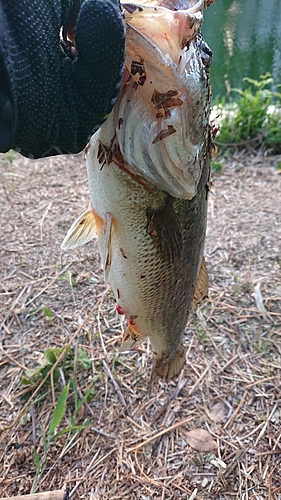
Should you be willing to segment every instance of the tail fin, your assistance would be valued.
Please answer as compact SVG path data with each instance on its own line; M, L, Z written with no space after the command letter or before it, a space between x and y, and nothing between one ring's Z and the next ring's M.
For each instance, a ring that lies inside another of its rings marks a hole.
M186 358L185 357L185 349L182 343L174 355L167 358L155 358L152 370L150 382L150 391L155 383L161 377L165 378L167 382L169 381L177 375L178 375L184 366Z

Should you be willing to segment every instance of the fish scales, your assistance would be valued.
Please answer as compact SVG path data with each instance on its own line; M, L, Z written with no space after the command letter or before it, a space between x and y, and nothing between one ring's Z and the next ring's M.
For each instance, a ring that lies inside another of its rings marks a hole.
M127 55L126 60L127 80L109 118L91 140L86 156L91 206L72 225L62 245L64 249L73 248L97 236L106 281L110 283L115 294L118 312L126 315L127 325L121 349L126 350L136 346L146 338L150 339L155 359L152 374L152 382L162 375L168 380L180 371L186 359L182 343L183 334L194 297L206 295L208 282L202 257L205 237L211 140L209 122L209 107L208 54L199 30L202 21L201 10L203 2L188 2L190 9L185 16L192 28L188 28L190 39L183 51L178 40L173 40L169 56L165 53L167 41L157 43L160 34L166 30L167 4L175 6L176 1L161 1L160 12L163 17L155 33L151 26L151 18L158 23L148 9L160 3L145 1L134 12L134 4L123 4L127 11ZM146 52L155 48L158 67L155 71ZM177 130L152 143L163 128L171 126ZM185 89L183 75L188 70ZM185 57L185 67L181 61L179 56ZM199 286L195 287L200 269ZM179 17L177 29L183 20ZM188 4L181 0L181 7Z

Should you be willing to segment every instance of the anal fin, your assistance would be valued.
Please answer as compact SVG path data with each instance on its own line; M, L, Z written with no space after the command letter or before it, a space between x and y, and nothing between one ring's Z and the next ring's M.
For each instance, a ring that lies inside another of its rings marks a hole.
M88 242L97 236L102 229L104 223L102 219L95 213L92 207L83 212L74 222L71 226L66 235L60 247L64 250L68 250L73 249L82 245Z
M119 349L119 352L123 352L132 349L143 342L144 342L145 338L145 337L141 335L135 327L129 324L126 329L122 343Z

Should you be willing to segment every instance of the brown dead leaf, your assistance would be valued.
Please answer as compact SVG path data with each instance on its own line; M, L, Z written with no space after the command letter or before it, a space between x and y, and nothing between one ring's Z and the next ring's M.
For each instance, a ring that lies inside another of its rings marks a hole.
M218 401L211 407L210 412L210 419L216 423L221 423L225 421L227 416L227 408L223 401Z
M188 443L191 447L198 451L205 451L205 452L213 450L217 448L217 444L210 434L205 430L200 428L198 428L187 432L185 436Z

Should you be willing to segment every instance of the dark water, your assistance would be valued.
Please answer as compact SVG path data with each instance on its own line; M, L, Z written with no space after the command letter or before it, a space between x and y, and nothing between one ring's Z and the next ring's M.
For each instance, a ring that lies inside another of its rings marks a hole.
M244 75L258 80L260 75L269 71L274 79L272 90L276 90L276 85L281 83L281 0L217 0L205 12L205 19L202 30L207 42L213 50L214 54L211 70L211 83L214 97L221 97L227 94L232 87L241 88L246 84L242 82Z

